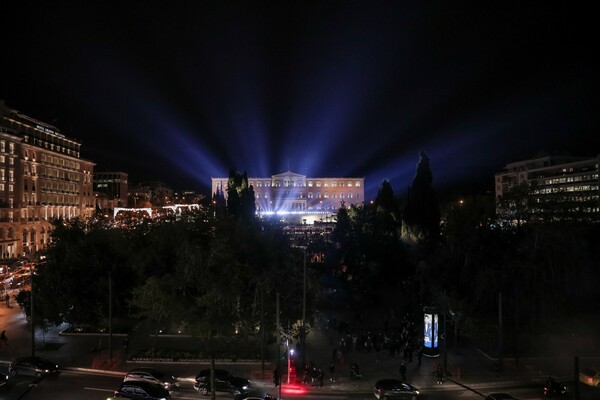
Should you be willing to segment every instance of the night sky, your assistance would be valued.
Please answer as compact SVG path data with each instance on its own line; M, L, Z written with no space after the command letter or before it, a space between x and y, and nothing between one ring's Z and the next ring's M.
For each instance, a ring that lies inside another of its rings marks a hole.
M365 177L367 198L373 198L382 180L389 179L396 194L403 195L412 180L421 149L430 155L435 188L461 193L493 191L493 175L509 162L531 157L543 152L595 157L600 151L598 40L596 13L575 2L493 2L489 4L449 2L394 1L292 2L149 2L145 1L97 2L11 2L2 6L0 28L0 96L10 107L58 127L63 133L83 142L82 157L96 162L95 170L129 172L131 183L160 179L177 190L191 189L210 194L210 177L227 176L230 169L246 170L250 176L268 176L289 170L313 177Z

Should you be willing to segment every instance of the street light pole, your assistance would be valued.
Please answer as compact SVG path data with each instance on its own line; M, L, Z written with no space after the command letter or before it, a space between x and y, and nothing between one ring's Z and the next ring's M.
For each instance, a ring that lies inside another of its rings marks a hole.
M302 321L302 369L306 364L306 328L305 324L306 314L306 284L307 276L306 253L306 246L303 249L303 298Z
M34 288L33 269L34 268L30 267L30 282L31 280L30 286L31 290L30 295L30 310L31 332L31 353L32 357L35 357L35 335L34 312Z

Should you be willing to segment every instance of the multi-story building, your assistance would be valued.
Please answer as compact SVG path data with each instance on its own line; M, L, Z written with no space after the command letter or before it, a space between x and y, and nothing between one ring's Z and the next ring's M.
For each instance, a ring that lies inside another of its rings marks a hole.
M123 172L94 172L93 181L93 187L96 200L96 207L97 207L103 210L111 210L117 207L127 207L128 185L128 174Z
M530 212L543 218L551 216L552 219L578 219L582 216L600 214L600 182L599 173L600 155L593 158L562 156L545 156L532 159L509 163L504 167L505 171L495 174L495 190L498 201L517 185L526 185L531 199Z
M276 214L281 215L299 215L304 220L327 220L333 217L343 202L347 205L364 203L364 177L356 178L312 178L288 171L283 173L263 178L258 177L248 178L248 184L253 187L255 195L257 211L260 215ZM228 178L212 178L212 193L223 192L227 197L227 190ZM313 217L320 215L325 217Z
M61 133L58 128L30 117L6 106L4 101L0 99L0 258L10 258L32 254L48 246L53 219L66 219L78 217L87 218L94 214L94 202L92 180L94 163L80 158L81 144Z
M140 207L149 205L159 207L171 204L173 195L173 190L162 182L157 181L155 182L147 182L134 185L130 187L128 196L130 205L134 207Z

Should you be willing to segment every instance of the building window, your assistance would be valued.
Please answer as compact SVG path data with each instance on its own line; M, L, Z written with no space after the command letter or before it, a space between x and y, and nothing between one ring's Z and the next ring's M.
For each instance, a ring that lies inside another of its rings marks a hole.
M319 181L316 182L316 187L321 187L321 182Z
M15 149L14 143L10 142L12 143L9 143L9 154L14 154L14 147Z
M14 186L11 184L9 184L9 192L11 192L11 194L14 190ZM10 199L11 201L13 200L11 199Z
M6 150L6 143L3 139L3 141L0 141L0 152L4 153Z
M349 181L347 186L350 187L354 186L353 185L351 181Z
M345 185L344 181L340 181L339 184L340 187L344 187Z
M356 181L355 183L355 187L360 187L361 185L360 181Z
M308 181L308 187L313 187L313 182L312 181Z

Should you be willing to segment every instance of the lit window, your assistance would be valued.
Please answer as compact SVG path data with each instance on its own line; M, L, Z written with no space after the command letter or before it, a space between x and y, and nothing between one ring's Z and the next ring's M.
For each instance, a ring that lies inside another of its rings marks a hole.
M333 181L335 182L332 182L331 186L333 187L337 187L337 182Z
M317 181L316 184L317 187L321 187L321 182L319 181Z
M354 186L353 185L351 181L349 181L347 186L350 187Z
M308 181L308 187L313 187L313 182L312 181Z
M355 187L360 187L361 185L360 181L356 181L355 183Z
M345 186L344 181L340 181L339 185L340 187L344 187Z

